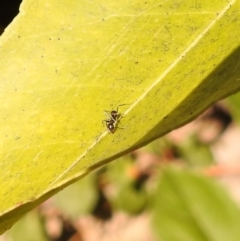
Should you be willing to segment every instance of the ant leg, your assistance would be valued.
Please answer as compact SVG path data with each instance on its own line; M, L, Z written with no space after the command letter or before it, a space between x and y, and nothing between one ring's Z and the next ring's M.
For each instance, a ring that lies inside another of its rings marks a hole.
M111 111L105 110L104 109L104 113L111 113Z
M121 106L127 105L131 105L132 103L128 104L121 104L117 106L117 108Z
M122 127L118 126L117 128L122 129L126 129L128 127L126 126Z
M118 114L118 110L120 106L129 105L133 104L132 103L130 104L121 104L117 106L116 111ZM104 112L109 113L113 112L111 111L103 110L105 111Z
M118 108L121 106L127 105L131 105L133 103L129 104L121 104L117 106L117 110L116 110L118 113ZM120 116L121 118L125 116L123 115L122 113Z
M105 123L105 126L108 121L109 123L109 120L102 120L102 124L104 125Z
M110 114L108 114L112 112L104 111L105 115L108 120L104 120L107 122L107 121L111 121L116 122L116 118L115 120L114 117Z
M117 122L116 124L116 128L123 129L125 129L129 126L121 126L120 122Z
M111 114L110 116L111 111L108 111L104 110L104 113L107 118L110 118Z
M117 106L116 110L118 113L118 108L121 106L127 105L131 105L129 104L121 104Z

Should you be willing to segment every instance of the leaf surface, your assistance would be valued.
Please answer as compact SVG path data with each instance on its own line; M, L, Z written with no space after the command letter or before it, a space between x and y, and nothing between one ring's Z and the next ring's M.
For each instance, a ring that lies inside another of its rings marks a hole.
M214 102L239 90L240 85L239 76L239 30L240 24L239 1L202 1L197 3L193 1L115 1L105 0L97 1L71 0L67 2L62 0L23 0L19 14L1 37L0 44L0 102L1 158L0 179L1 187L0 228L1 232L7 229L28 210L97 167L131 150L144 145L191 120ZM119 104L129 104L118 108L122 117L114 134L110 134L103 125L104 111L116 109Z

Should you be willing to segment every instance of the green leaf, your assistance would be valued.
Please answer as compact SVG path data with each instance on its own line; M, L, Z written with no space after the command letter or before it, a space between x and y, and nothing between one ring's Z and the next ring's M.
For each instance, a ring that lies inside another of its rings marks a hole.
M0 233L7 229L26 212L63 188L99 166L151 141L191 120L214 102L239 90L240 85L238 64L239 52L239 28L240 22L239 1L216 0L199 2L172 0L159 3L153 0L147 1L102 1L74 0L65 1L61 0L24 0L21 6L20 13L5 31L0 40L0 88L1 92L0 99L1 160L0 177L1 188L0 192L1 202ZM102 124L105 117L103 111L116 109L119 104L131 104L119 107L119 111L123 116L114 134L110 134Z
M73 219L78 218L80 215L87 214L94 209L95 205L97 201L98 195L95 185L96 180L95 175L90 174L90 175L81 180L78 181L57 194L53 197L53 201L54 205L60 209L64 214Z
M117 159L114 163L110 163L108 166L106 175L109 180L111 187L112 191L108 198L114 208L120 209L128 213L133 214L137 214L141 212L146 207L148 199L144 184L140 182L139 177L135 174L134 176L134 171L137 167L134 164L133 159L129 155L125 155L124 157Z
M240 122L240 93L236 93L238 94L233 95L227 99L228 109L230 109L232 116L233 114L234 121Z
M211 153L209 145L205 144L200 141L196 135L192 135L187 138L181 143L178 144L180 145L176 148L180 154L187 163L189 165L197 167L197 166L200 167L212 165L214 164L212 153Z
M236 205L230 199L224 190L212 180L203 176L193 174L186 171L174 169L166 169L156 193L155 204L153 210L154 214L153 221L155 231L160 240L169 241L176 241L180 240L189 241L225 241L227 240L236 241L240 240L240 232L239 228L240 222L240 212Z
M5 240L19 241L17 240L26 241L45 241L49 240L45 232L44 227L43 221L41 217L41 216L37 210L33 210L24 216L21 220L16 223L12 229L5 233L9 237Z

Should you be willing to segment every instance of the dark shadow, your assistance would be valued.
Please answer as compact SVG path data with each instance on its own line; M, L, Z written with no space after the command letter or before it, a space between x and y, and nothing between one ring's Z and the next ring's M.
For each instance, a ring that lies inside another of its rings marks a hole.
M19 0L1 0L0 13L0 23L1 27L6 28L11 22L14 18L19 12L19 9L20 3L23 1Z

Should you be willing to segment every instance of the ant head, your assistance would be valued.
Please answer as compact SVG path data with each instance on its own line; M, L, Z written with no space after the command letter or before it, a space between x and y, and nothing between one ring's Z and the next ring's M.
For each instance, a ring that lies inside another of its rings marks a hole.
M111 115L115 115L119 114L118 111L114 110L112 110L111 113Z
M116 121L118 118L119 120L120 115L121 114L117 112L119 111L114 110L112 112L111 110L111 115L112 119Z

